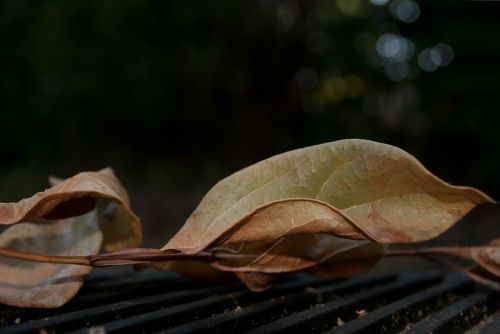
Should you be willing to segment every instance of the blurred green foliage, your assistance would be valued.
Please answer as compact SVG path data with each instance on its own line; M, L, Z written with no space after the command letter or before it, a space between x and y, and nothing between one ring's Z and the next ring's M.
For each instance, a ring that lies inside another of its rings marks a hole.
M3 0L0 5L0 114L0 201L17 200L44 187L46 174L65 176L80 171L113 166L130 191L136 209L146 222L146 232L151 235L169 233L181 224L210 185L233 171L274 154L299 147L344 138L360 137L395 144L413 153L432 171L449 181L477 186L498 198L500 179L496 173L500 166L499 103L497 90L500 85L500 50L496 3L473 2L393 0L386 4L382 1L347 0L281 1L141 1L123 0L107 1ZM451 46L454 56L450 65L428 72L422 70L419 60L421 53L440 43ZM390 39L385 59L378 46L384 34ZM389 53L401 50L401 40L413 48L400 58Z

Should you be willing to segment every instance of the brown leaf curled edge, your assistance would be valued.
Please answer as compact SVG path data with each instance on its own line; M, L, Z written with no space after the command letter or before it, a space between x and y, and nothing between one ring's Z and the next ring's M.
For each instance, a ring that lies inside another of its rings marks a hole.
M0 203L0 224L11 225L0 236L0 248L32 253L64 256L98 254L102 247L105 251L115 251L129 247L139 246L141 239L141 228L138 218L130 211L128 195L110 168L97 172L85 172L58 183L49 189L16 203ZM57 307L62 305L74 296L81 286L85 277L92 268L84 266L21 261L0 256L0 303L24 307ZM95 207L97 197L114 200L100 217ZM34 221L31 223L22 223L27 221Z
M249 262L230 260L211 264L217 269L246 274L237 276L253 289L264 289L271 280L262 277L300 270L306 270L330 277L346 276L366 270L377 262L384 252L383 244L419 242L433 238L444 232L478 204L495 202L489 197L474 188L453 186L441 180L429 172L412 156L399 148L366 140L350 139L300 149L275 156L244 169L217 183L206 195L182 228L161 250L192 254L211 247L225 247L243 254L252 254L257 257ZM350 270L336 270L338 256L351 265Z
M393 146L360 139L348 139L301 149L274 156L242 170L220 181L209 191L181 229L162 249L132 249L94 256L86 265L100 265L139 264L179 271L194 277L217 279L232 272L252 290L265 290L279 276L289 272L304 271L323 277L345 277L370 269L386 252L386 244L413 243L431 239L444 232L478 204L494 202L491 198L474 188L453 186L439 179L424 168L413 156ZM10 224L33 219L66 218L90 211L94 206L92 201L96 196L114 199L118 204L118 214L110 215L125 228L117 228L112 224L102 229L106 250L111 252L127 247L135 247L140 237L139 223L129 209L126 192L112 180L111 185L101 186L97 192L86 187L81 196L65 195L59 200L51 195L74 188L67 186L35 195L27 204L10 204L21 208L0 206L0 223ZM498 244L475 255L476 261L498 276ZM91 184L96 174L82 173ZM32 252L41 253L47 249L38 248ZM110 186L112 194L103 191ZM0 299L4 297L0 285Z

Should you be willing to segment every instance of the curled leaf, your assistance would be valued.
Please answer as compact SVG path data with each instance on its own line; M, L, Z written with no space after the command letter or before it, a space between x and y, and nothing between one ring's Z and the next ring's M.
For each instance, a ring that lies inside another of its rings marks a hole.
M91 271L91 267L76 265L65 265L45 263L21 261L0 256L0 303L20 307L36 307L51 308L61 306L73 297L82 286L85 276ZM28 223L11 226L0 235L0 247L25 252L55 255L70 255L97 254L102 244L102 233L99 228L96 210L84 215L54 222L36 223Z
M130 210L128 195L110 168L97 172L89 172L81 173L66 180L51 178L52 187L31 197L16 203L0 203L0 224L11 225L0 236L0 247L4 255L15 251L29 253L26 259L32 259L38 255L46 257L90 256L98 254L102 246L107 251L117 251L127 247L137 247L141 239L141 230L139 220ZM25 307L43 307L48 308L61 306L75 295L81 286L85 277L90 272L91 267L81 265L29 262L0 257L0 303ZM103 198L113 200L102 215L97 212L96 203L97 198Z
M230 259L218 261L212 264L216 268L238 272L250 272L279 273L303 270L331 261L341 254L347 255L354 254L353 250L360 248L366 250L358 256L369 258L375 258L375 264L383 254L384 246L367 241L361 241L338 238L327 234L305 234L283 237L273 241L248 243L234 246L239 246L238 253L248 255L255 255L255 259L244 259L237 261ZM368 245L372 245L372 247L365 247Z
M10 225L28 221L41 221L62 219L81 215L93 210L96 204L96 198L104 198L113 200L116 204L108 216L113 218L104 222L102 226L104 233L104 247L106 251L114 251L128 247L137 247L141 241L141 228L139 220L131 211L127 193L118 180L111 169L108 168L98 172L83 172L63 181L58 180L54 186L29 198L24 199L16 203L0 203L0 224Z
M242 170L217 183L207 194L182 228L162 249L167 250L179 250L186 253L195 253L211 245L224 244L234 231L257 215L259 220L269 222L259 229L250 229L242 239L253 240L266 239L281 233L274 230L293 232L294 226L300 225L301 233L319 232L356 239L363 238L382 243L405 243L422 241L433 238L446 230L476 205L493 201L490 197L473 188L453 186L439 179L428 171L411 155L396 147L365 140L351 139L318 145L289 152L272 157ZM299 206L319 207L331 210L320 223L308 209L302 210ZM298 207L284 210L279 204L285 201L289 205Z
M439 179L428 171L411 155L396 147L365 140L351 139L304 148L272 157L242 170L217 183L206 195L181 229L161 250L168 251L179 251L185 254L195 254L207 248L226 247L246 256L239 259L227 259L211 263L216 269L233 272L252 289L264 289L279 274L301 270L306 270L320 276L342 277L370 269L384 254L384 244L419 242L436 237L451 226L476 205L494 201L488 196L473 188L453 186Z
M384 256L384 245L366 241L343 239L326 234L318 233L316 234L302 234L287 236L273 241L255 242L231 246L238 247L238 253L248 255L255 255L255 259L251 260L245 259L237 260L231 259L223 260L212 263L215 268L225 271L235 272L239 278L252 290L257 291L267 289L276 278L278 274L300 271L307 271L315 275L327 278L337 278L346 277L369 270Z
M476 247L471 249L471 254L474 261L481 267L495 277L500 280L500 238L492 241L485 247Z

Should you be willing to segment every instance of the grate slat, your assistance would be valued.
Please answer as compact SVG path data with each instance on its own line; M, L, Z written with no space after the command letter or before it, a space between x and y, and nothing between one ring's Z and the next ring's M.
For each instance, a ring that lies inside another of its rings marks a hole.
M378 308L367 314L346 323L345 325L337 327L328 332L330 334L377 333L396 332L405 329L408 324L420 319L433 310L438 309L446 305L451 294L464 294L472 289L472 284L464 275L455 274L446 276L441 283L398 300L385 306Z
M52 317L31 321L20 325L2 328L2 334L32 333L37 333L37 329L42 328L48 331L54 330L61 331L67 331L73 329L90 326L114 319L125 318L132 315L156 309L189 302L200 298L204 298L208 295L218 292L227 292L236 288L242 289L241 284L233 284L226 287L218 289L200 289L186 290L157 295L153 297L145 297L91 308L62 314L56 317Z
M407 330L405 333L412 334L427 333L431 332L436 333L461 333L475 324L492 312L494 301L494 292L485 290L474 293L456 302L423 320L419 322L413 327Z
M208 314L223 312L249 303L302 288L309 285L320 284L322 281L309 277L301 276L297 279L279 284L273 289L265 294L259 293L252 293L245 288L241 291L229 294L214 297L195 302L179 305L172 307L141 314L133 317L117 321L113 321L106 323L101 326L107 333L120 332L134 332L138 330L144 331L152 328L160 323L165 327L176 325L185 321L204 317ZM87 331L77 331L74 333L84 333Z
M279 288L280 295L278 298L269 300L242 308L185 324L160 332L163 333L202 333L207 331L225 333L236 333L244 331L282 317L294 312L311 306L334 294L372 286L378 284L385 283L395 279L395 275L387 275L383 276L369 276L358 278L354 278L348 281L340 282L334 285L329 284L312 288L310 287L303 291L289 295L285 295L288 291Z
M397 295L409 293L435 283L441 278L441 274L434 272L408 275L400 275L398 280L388 284L374 287L370 289L356 293L348 297L315 306L311 308L288 316L263 326L257 328L247 333L279 333L304 331L311 332L321 332L332 328L336 322L339 316L345 319L352 317L353 310L364 308L375 303L379 303L384 299L396 299Z
M490 322L483 327L479 332L479 333L484 334L496 334L500 333L500 312L497 312L496 317L492 318Z
M91 280L85 284L86 288L82 289L76 298L63 307L55 310L51 309L7 308L0 311L0 329L4 326L13 325L16 321L32 320L41 319L49 317L58 316L64 313L73 311L80 310L131 299L168 292L177 289L188 288L193 289L193 283L187 280L168 273L163 278L159 277L152 279L150 275L138 277L134 280L127 279L128 285L113 287L96 291L95 284L97 283L102 287L100 280L97 282ZM105 283L107 284L117 281L116 277Z
M130 272L90 276L85 286L74 300L61 308L49 310L37 309L20 309L6 306L0 307L0 334L50 333L164 333L268 333L291 332L324 333L447 333L462 332L469 327L468 334L487 333L498 333L500 325L500 301L494 292L478 288L467 278L459 274L446 274L442 272L411 272L399 274L365 274L342 280L322 280L303 274L294 275L279 282L271 289L262 293L249 292L240 282L221 285L211 285L196 283L169 272L147 272L135 273Z

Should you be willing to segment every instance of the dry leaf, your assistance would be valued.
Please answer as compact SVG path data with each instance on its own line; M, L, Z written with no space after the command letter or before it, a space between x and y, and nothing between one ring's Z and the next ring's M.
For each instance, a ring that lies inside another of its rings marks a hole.
M345 278L367 271L376 265L383 256L384 256L386 247L383 245L371 242L365 242L361 241L349 245L337 252L333 254L328 258L312 267L307 270L310 273L316 276L324 278Z
M227 247L244 255L254 255L253 259L229 259L211 263L217 269L239 273L238 277L253 289L265 289L277 274L303 270L325 277L344 277L369 269L384 255L384 247L380 244L417 242L435 237L443 232L479 203L494 202L488 196L473 188L452 186L432 175L412 156L396 147L364 140L343 140L288 152L268 159L240 171L219 182L207 194L182 228L162 249L192 254L211 247ZM348 240L363 239L371 241Z
M16 203L0 203L0 224L12 225L0 235L0 248L44 255L66 256L97 255L102 247L107 251L117 251L127 247L137 247L141 239L141 230L139 220L130 210L128 195L115 176L110 168L97 172L89 172L81 173L66 180L51 178L52 187L31 197ZM48 308L61 306L75 295L81 286L85 277L90 272L91 267L78 265L56 264L22 261L0 257L0 269L3 275L0 279L0 303L24 307L43 307ZM102 216L98 215L96 205L96 198L104 198L113 200ZM28 220L37 222L23 223Z
M256 242L230 246L237 247L239 254L257 256L252 260L223 260L212 263L215 268L225 271L235 272L239 278L252 290L259 291L269 288L271 283L278 278L280 274L298 271L305 271L324 278L337 278L348 277L358 273L367 271L375 265L383 257L385 246L383 245L367 241L343 239L326 234L317 233L313 234L292 235L272 241Z
M97 172L83 172L63 181L58 180L54 186L29 198L24 199L16 203L0 203L0 224L10 225L28 221L40 221L62 219L82 215L94 209L97 198L106 198L114 201L118 204L113 210L112 219L108 219L103 225L105 250L110 252L129 247L137 247L141 241L141 227L138 218L131 212L128 195L110 168Z
M500 278L500 239L496 239L489 243L489 245L485 247L476 247L471 250L471 254L474 261L484 269L499 278Z
M363 258L375 258L375 264L383 254L384 245L382 245L366 241L343 239L326 234L318 233L314 234L291 235L273 241L255 242L247 243L239 245L231 245L238 248L238 253L246 255L255 255L255 259L232 260L232 259L218 261L212 264L216 268L229 271L242 272L283 273L308 269L326 262L336 262L341 254L349 258L350 255L357 254L350 260L358 260L358 257Z
M278 155L241 170L216 184L207 194L182 228L162 249L167 250L179 250L185 253L193 254L212 245L224 244L228 235L255 215L260 215L259 219L268 222L261 230L251 229L240 240L258 240L269 238L300 226L301 234L320 231L343 237L370 239L380 243L405 243L422 241L435 237L446 230L476 205L494 201L488 196L473 188L452 186L431 174L411 155L396 147L365 140L352 139L328 143L297 150ZM289 208L282 214L274 210L265 210L266 207L280 208L274 205L285 202L292 207L296 204L322 207L320 224L309 210ZM352 225L347 228L346 221Z
M0 256L0 303L21 307L36 307L51 308L61 306L73 297L82 286L85 276L91 271L91 267L76 265L67 265L22 261ZM102 245L102 234L99 227L96 211L95 210L82 216L61 220L56 222L34 223L28 223L11 226L0 235L0 247L25 252L54 255L76 255L97 254Z

